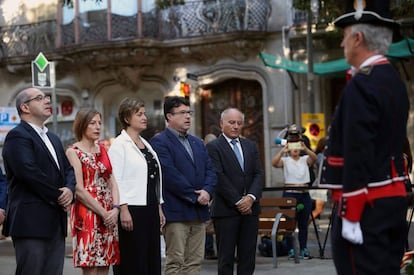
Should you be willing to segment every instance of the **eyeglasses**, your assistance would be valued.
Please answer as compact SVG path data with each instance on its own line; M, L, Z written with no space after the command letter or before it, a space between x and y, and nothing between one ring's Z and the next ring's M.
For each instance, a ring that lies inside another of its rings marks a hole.
M48 95L39 95L35 97L27 100L23 102L26 104L32 101L38 101L36 102L45 101L50 101L51 99L52 98Z
M194 111L190 110L191 111L186 111L182 110L182 111L175 112L171 112L172 115L183 115L187 114L191 116L193 115Z

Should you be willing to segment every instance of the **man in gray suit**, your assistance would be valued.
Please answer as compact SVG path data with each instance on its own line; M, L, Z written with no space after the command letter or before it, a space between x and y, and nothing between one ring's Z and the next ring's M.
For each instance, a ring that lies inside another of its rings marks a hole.
M222 133L217 139L207 144L207 149L212 160L216 167L217 177L217 184L211 207L211 215L213 219L217 242L218 258L218 275L232 275L235 257L236 246L238 260L237 275L250 275L254 273L258 227L258 216L260 212L259 202L262 192L263 176L258 149L253 141L240 137L244 121L244 114L235 108L228 108L222 112L220 122Z

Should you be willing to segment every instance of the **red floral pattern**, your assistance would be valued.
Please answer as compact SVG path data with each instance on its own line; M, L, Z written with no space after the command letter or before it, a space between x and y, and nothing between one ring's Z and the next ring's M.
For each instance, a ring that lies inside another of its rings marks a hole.
M73 242L73 253L74 265L77 267L85 267L106 266L118 264L120 260L118 238L118 231L117 227L106 227L100 217L77 200L76 200L72 207L71 216L71 222ZM101 154L93 154L84 152L74 145L73 148L81 161L82 167L84 188L89 192L91 196L99 202L108 211L112 209L113 203L111 191L108 181L112 170L106 151L101 147Z

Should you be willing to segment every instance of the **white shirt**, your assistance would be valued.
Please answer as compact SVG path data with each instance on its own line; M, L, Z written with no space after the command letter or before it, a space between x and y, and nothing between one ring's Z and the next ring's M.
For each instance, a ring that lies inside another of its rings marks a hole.
M30 123L28 123L38 134L41 138L47 147L52 156L56 163L58 168L60 169L58 161L56 152L51 142L46 133L48 132L48 128L45 126L42 128L34 124Z
M282 159L283 163L283 167L285 182L287 184L302 184L309 183L310 181L309 167L307 163L308 155L303 155L305 156L301 156L298 160L295 160L291 157L283 157Z
M351 66L350 72L353 77L358 70L358 69L362 68L381 60L382 59L386 60L386 58L382 55L373 55L361 63L361 65L357 68L353 66Z

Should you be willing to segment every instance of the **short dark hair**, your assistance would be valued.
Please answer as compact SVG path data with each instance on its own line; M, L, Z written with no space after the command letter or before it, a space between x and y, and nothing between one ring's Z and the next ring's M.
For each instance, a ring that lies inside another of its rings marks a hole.
M89 123L93 118L95 115L99 114L100 117L102 117L101 113L95 109L91 108L82 108L84 109L80 109L76 115L73 125L73 132L77 141L80 141L87 128Z
M30 87L31 88L27 88L19 92L16 97L16 108L19 116L21 116L22 112L21 105L26 102L26 101L30 99L30 94L28 93L32 90L38 90L38 89Z
M164 98L164 116L167 122L168 122L167 114L170 113L172 113L173 108L176 108L182 105L189 106L190 106L190 103L188 99L184 97L176 96L169 96Z
M129 98L127 97L122 100L120 104L118 114L118 118L121 124L123 129L127 129L127 128L130 124L125 120L130 119L132 115L137 112L140 108L145 107L145 105L144 101L138 98Z

